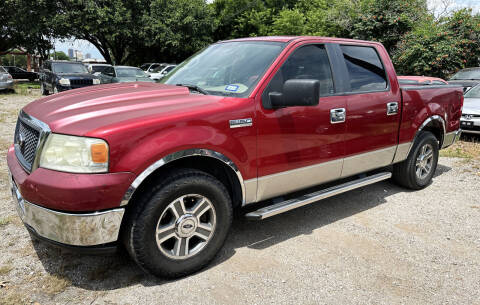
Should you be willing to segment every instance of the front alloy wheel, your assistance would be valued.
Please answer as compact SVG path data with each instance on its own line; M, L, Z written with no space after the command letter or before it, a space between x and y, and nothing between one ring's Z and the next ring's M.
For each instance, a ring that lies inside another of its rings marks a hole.
M190 274L204 267L213 259L224 243L232 221L232 205L230 196L224 184L210 174L194 169L172 169L144 188L134 202L128 204L132 206L128 212L122 238L127 250L140 267L146 271L157 276L174 278Z
M159 219L155 233L157 246L164 255L173 259L184 259L192 256L200 252L207 244L210 240L215 229L216 219L215 209L211 202L204 196L196 194L189 194L180 197L171 202L164 211Z

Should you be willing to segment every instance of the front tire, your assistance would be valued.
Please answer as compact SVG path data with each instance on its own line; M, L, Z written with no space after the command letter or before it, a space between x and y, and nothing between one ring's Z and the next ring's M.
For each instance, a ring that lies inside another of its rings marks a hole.
M43 96L44 94L45 96L49 94L49 93L45 86L43 82L41 82L40 86L42 87L40 89Z
M189 169L181 169L175 171L146 192L135 204L129 214L123 239L125 246L132 257L142 269L156 276L174 278L190 274L206 266L215 256L222 246L224 242L232 222L232 206L230 197L224 185L211 175L197 170Z
M404 161L393 165L393 180L398 184L409 189L418 190L426 187L431 181L437 167L439 152L439 145L435 136L430 132L423 131L419 136L415 142L413 147L409 154L408 158Z

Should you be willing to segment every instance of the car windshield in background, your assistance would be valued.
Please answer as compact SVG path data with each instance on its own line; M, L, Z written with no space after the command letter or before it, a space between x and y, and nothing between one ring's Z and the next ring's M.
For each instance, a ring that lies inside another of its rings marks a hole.
M156 73L161 72L167 65L161 65L159 66L152 70L154 71L151 72Z
M110 66L93 66L91 67L92 73L100 72L102 72L108 67Z
M82 64L62 63L54 63L52 64L53 72L62 74L62 73L66 74L70 74L70 73L74 74L81 73L88 73L87 68Z
M4 68L0 66L0 73L6 73L7 72Z
M177 85L178 84L196 86L213 95L221 95L242 97L246 97L253 89L265 72L282 50L285 44L278 42L271 42L249 41L247 42L228 42L215 44L199 52L182 63L178 66L161 82L167 84Z
M465 70L457 72L457 73L450 78L450 80L471 80L480 79L480 69L473 69L471 70Z
M472 88L468 91L465 93L464 97L467 98L480 98L480 85L478 85Z
M145 72L138 68L116 68L117 77L146 77Z

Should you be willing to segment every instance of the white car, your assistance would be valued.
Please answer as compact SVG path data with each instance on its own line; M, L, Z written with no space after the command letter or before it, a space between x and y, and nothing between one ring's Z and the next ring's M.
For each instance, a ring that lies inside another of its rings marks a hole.
M175 65L162 65L158 67L153 71L154 72L149 73L149 77L154 80L158 81L159 80L169 73L172 70L177 66Z
M464 95L464 103L461 120L460 122L461 126L460 126L464 133L480 134L480 84L479 84L467 91Z
M14 88L14 84L12 76L1 66L0 67L0 90L13 90Z

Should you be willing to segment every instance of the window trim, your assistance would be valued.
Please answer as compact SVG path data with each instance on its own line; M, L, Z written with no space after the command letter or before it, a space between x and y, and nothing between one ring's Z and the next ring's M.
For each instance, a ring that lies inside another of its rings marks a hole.
M376 46L370 45L359 44L351 43L353 44L345 43L337 43L335 45L338 57L343 67L338 68L344 71L341 72L343 75L345 80L348 79L348 82L346 82L350 91L337 92L336 96L343 96L359 94L364 94L382 92L387 92L391 91L391 85L389 75L385 67L385 63L383 59L380 55ZM350 46L372 48L379 58L385 73L386 81L387 85L385 89L379 90L357 91L351 91L350 74L347 67L346 61L343 55L343 50L342 52L341 46Z

